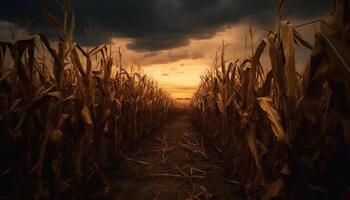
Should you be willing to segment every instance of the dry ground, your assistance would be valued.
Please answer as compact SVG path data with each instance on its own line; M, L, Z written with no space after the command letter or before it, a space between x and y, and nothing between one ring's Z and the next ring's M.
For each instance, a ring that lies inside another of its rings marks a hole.
M111 172L108 177L110 184L108 195L105 196L102 188L93 192L89 195L91 199L116 199L120 200L127 199L164 199L168 200L177 199L242 199L240 185L234 180L229 179L224 177L224 169L219 154L206 144L200 134L196 132L192 126L188 116L183 115L177 117L158 131L141 142L135 149L124 155L118 167Z

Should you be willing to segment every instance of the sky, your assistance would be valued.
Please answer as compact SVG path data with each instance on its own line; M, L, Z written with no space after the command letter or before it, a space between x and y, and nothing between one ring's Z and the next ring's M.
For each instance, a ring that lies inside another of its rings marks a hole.
M210 65L217 50L223 39L229 46L226 54L228 58L241 58L249 54L245 50L245 39L251 26L254 32L253 47L267 34L264 28L273 29L276 0L271 0L72 0L72 8L74 9L76 25L75 39L84 46L93 46L104 43L112 43L115 50L120 46L123 52L124 63L133 60L140 65L142 71L158 81L161 87L170 92L174 98L190 98L199 83L200 77ZM38 10L36 0L2 0L0 10L0 40L8 40L10 36L9 25L17 27L19 37L33 32L42 32L48 35L53 41L58 38L43 20ZM287 0L283 10L283 18L296 25L319 18L325 15L331 4L331 0ZM61 19L62 15L59 7L55 0L46 0L45 4L54 15ZM297 52L298 69L302 72L302 66L306 64L308 52L300 48ZM298 29L311 43L315 27L312 25ZM29 28L20 26L20 18L33 19ZM84 32L84 27L91 27L94 33L89 39ZM262 63L268 64L266 57L262 57ZM113 32L112 39L108 32Z

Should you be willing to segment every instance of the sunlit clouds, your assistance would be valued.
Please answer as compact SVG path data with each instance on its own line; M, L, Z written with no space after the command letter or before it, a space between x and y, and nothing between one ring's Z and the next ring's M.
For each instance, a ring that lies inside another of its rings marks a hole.
M226 59L233 61L238 58L243 59L252 55L252 51L267 34L269 30L274 30L276 1L252 0L239 1L225 0L122 0L115 1L111 0L96 1L92 0L74 0L72 6L75 10L75 25L74 40L84 47L111 43L115 56L120 47L123 56L122 60L123 66L128 66L132 63L137 64L141 70L152 77L175 97L184 98L190 98L195 88L199 83L200 77L210 66L217 50L223 41L228 45L225 52ZM48 36L51 42L57 42L57 36L42 18L36 4L21 0L19 6L14 6L12 1L5 1L3 8L0 8L0 40L11 40L9 25L13 25L17 31L17 40L28 33L41 32ZM324 15L331 2L324 0L312 0L306 1L295 0L287 2L282 12L283 16L294 24L300 24ZM306 56L309 52L303 48L297 47L296 52L297 69L301 74L307 61ZM314 32L313 24L298 29L310 42ZM21 28L17 19L24 14L31 19L29 30ZM47 6L51 11L59 16L60 11L54 1L48 1ZM260 60L264 68L268 68L270 64L266 50ZM86 31L87 26L95 33L88 37Z
M224 41L227 45L225 57L232 62L236 59L243 59L249 57L252 53L252 51L267 34L267 28L253 23L248 20L242 20L235 25L224 27L211 38L203 39L191 40L187 46L157 51L137 51L129 49L128 45L133 42L133 38L123 38L113 37L111 43L114 54L116 55L119 48L122 53L122 64L129 67L133 63L138 65L140 70L148 75L158 82L160 86L169 92L174 98L190 98L198 85L200 81L200 75L204 73L211 65L217 51ZM15 27L17 39L30 36L29 31L17 26L10 22L4 21L0 21L1 30L0 35L4 40L11 41L11 31L10 26ZM302 73L307 62L307 56L310 53L303 47L297 47L296 52L296 63L298 72ZM314 31L318 27L315 25L309 25L298 29L307 40L312 44ZM269 68L268 52L266 50L260 60L264 68ZM291 20L291 23L298 25L313 19Z
M139 52L128 49L127 45L133 40L124 38L122 39L115 38L112 40L115 50L120 46L123 53L123 63L127 63L133 61L140 65L142 71L156 80L162 88L166 89L174 98L190 98L198 85L200 81L200 75L204 73L210 66L218 49L221 45L223 41L228 45L226 49L226 58L232 61L238 58L243 59L249 57L252 53L252 49L256 48L259 42L267 35L267 31L262 27L252 24L248 20L240 22L233 26L227 27L215 34L212 38L206 39L192 40L188 46L159 51L145 51ZM307 62L307 51L303 48L297 48L297 67L299 72L303 72L303 67ZM299 28L306 39L312 42L313 30L313 26ZM261 58L261 62L266 69L270 66L268 59L268 52L265 52ZM309 20L295 20L291 23L300 24ZM250 27L252 30L253 43L250 35Z

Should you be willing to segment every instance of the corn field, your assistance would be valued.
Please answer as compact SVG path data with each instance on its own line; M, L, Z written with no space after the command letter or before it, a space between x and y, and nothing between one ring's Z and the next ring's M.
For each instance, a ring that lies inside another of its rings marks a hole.
M126 188L112 183L111 171L122 165L125 160L131 162L124 165L132 173L126 176L139 184L150 183L139 190L144 192L156 185L155 199L161 199L160 186L165 186L168 196L177 197L168 190L179 190L177 198L187 196L191 200L209 200L217 198L211 189L236 184L239 189L230 188L245 199L350 199L350 2L346 0L333 0L328 14L320 20L294 26L281 15L285 0L278 0L275 28L270 30L248 57L243 59L227 59L227 45L224 41L216 54L211 67L201 77L201 81L189 104L178 103L153 80L137 69L133 63L129 66L124 65L120 48L116 50L111 43L89 48L79 44L74 37L76 30L75 17L70 0L58 1L63 17L61 21L48 10L43 0L35 0L45 21L57 36L56 41L42 33L36 33L25 39L17 40L15 30L11 28L12 42L0 41L0 199L54 199L89 199L89 192L101 187L104 195L117 193ZM134 154L127 154L129 150L176 116L174 123L163 130L163 135L155 135L155 142L151 140ZM315 42L311 45L297 29L315 22L320 22L320 27L315 29ZM297 48L305 48L311 54L302 74L297 72ZM266 53L269 63L265 67L261 60ZM217 161L213 150L217 151L224 161ZM93 31L87 26L85 32L89 38ZM131 184L123 177L118 183ZM192 124L201 134L195 134ZM138 172L145 172L140 179Z
M81 192L96 181L103 185L107 192L109 188L109 184L104 174L105 169L118 162L120 155L129 147L170 118L174 111L174 102L167 93L160 89L156 82L141 73L134 70L128 70L119 61L120 57L115 56L111 46L104 45L89 49L81 46L74 41L74 14L69 7L68 1L62 5L64 19L62 23L47 11L43 1L38 1L43 16L47 23L55 30L59 39L57 43L50 42L43 34L37 33L29 39L16 41L15 43L0 42L0 118L1 186L1 194L6 194L8 199L61 199L66 195L78 197L83 197Z
M349 187L350 181L349 171L350 163L350 62L349 58L350 50L350 37L349 33L350 21L350 1L340 1L334 0L328 15L321 20L321 28L316 32L314 46L308 43L291 23L282 19L281 12L283 1L279 1L276 29L269 31L268 35L259 44L251 56L243 60L226 60L225 55L225 44L220 48L213 65L201 78L201 83L191 102L193 123L205 134L208 141L214 144L217 150L223 154L230 176L239 178L242 186L248 199L340 199L344 190ZM295 49L297 44L312 51L304 74L300 75L296 72ZM260 58L265 50L269 54L270 66L261 66Z

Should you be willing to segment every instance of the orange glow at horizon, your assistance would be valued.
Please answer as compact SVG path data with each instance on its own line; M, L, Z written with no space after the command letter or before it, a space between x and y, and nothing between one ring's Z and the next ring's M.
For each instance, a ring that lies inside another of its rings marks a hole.
M154 52L140 52L129 50L126 46L132 40L124 38L115 38L111 41L114 47L119 46L124 49L123 56L123 61L135 60L141 67L141 71L143 72L158 82L159 86L170 93L173 98L191 98L200 82L200 77L209 67L214 57L217 50L220 46L223 39L228 45L225 54L227 59L245 58L251 54L251 43L249 37L245 46L245 42L249 29L249 22L243 21L233 26L227 27L209 39L194 40L187 46L166 50ZM259 27L253 27L254 33L253 44L254 49L267 33ZM306 52L302 51L297 54L297 67L301 73L306 62L304 58L308 55ZM270 67L270 62L268 58L268 53L265 52L260 60L263 66ZM306 39L312 38L312 26L303 30L299 30L304 35ZM302 23L302 21L298 20L294 24Z
M190 98L195 91L197 87L200 82L200 75L206 70L207 66L204 64L197 64L190 60L183 60L167 64L159 64L147 66L142 68L142 71L157 81L161 87L167 91L175 98Z

